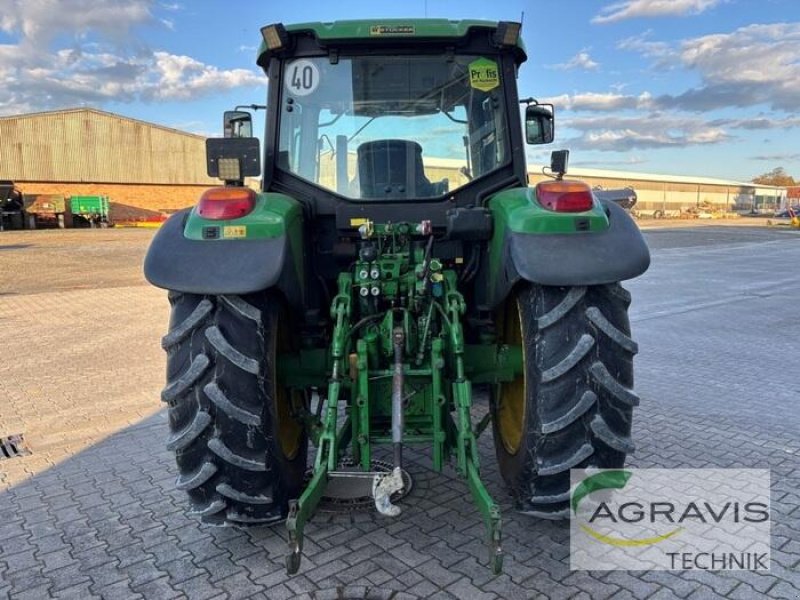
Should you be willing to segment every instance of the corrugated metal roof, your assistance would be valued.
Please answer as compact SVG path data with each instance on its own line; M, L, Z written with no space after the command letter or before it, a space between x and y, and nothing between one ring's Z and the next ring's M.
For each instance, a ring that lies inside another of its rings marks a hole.
M150 127L161 129L165 131L194 138L205 139L202 135L195 134L178 129L110 112L94 108L84 107L74 107L51 111L44 111L14 115L10 115L0 116L0 121L7 120L15 120L29 118L37 118L49 115L80 113L90 113L141 124Z
M213 185L219 182L206 176L205 137L95 109L81 108L29 114L0 118L0 177L17 181L46 181L155 184L192 184Z

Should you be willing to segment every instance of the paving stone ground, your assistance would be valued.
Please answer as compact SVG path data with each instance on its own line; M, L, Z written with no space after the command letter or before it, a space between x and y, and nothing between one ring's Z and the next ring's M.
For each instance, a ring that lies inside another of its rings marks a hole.
M350 517L319 515L307 529L306 554L299 575L286 577L283 562L287 547L283 529L212 529L185 515L182 492L174 491L175 465L164 447L167 425L158 398L163 379L163 356L158 343L167 323L166 294L145 285L138 269L150 233L74 231L68 241L57 232L0 233L0 436L23 432L34 454L0 462L0 598L308 598L480 599L553 598L733 598L800 598L800 397L799 234L746 227L648 231L654 262L647 275L627 285L634 295L631 320L641 351L636 361L636 387L643 400L633 423L637 451L629 463L638 467L743 467L772 469L772 563L770 572L572 572L568 566L568 528L563 524L531 520L513 513L495 466L490 434L481 439L481 457L488 487L504 508L505 573L494 578L484 566L483 528L463 483L451 469L437 476L422 453L408 453L415 487L396 521L359 513Z

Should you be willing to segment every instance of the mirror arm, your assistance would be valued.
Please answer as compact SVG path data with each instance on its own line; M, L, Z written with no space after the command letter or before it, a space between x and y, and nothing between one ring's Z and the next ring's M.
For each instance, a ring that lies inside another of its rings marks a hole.
M251 105L237 105L234 110L246 109L250 109L255 111L260 110L264 110L267 108L266 105L249 104Z

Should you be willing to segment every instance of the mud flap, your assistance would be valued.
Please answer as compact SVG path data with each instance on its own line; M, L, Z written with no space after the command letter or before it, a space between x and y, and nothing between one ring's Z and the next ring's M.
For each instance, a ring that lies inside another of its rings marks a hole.
M196 294L245 294L274 287L282 277L285 263L291 258L286 235L270 239L250 240L192 240L185 238L183 232L186 219L191 209L185 209L170 217L158 231L149 248L144 263L144 275L151 284L164 289Z

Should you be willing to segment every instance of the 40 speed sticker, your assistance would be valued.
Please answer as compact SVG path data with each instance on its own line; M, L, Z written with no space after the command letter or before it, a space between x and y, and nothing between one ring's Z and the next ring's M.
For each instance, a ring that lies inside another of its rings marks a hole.
M289 64L284 78L285 86L289 92L296 96L306 96L311 94L317 89L320 79L320 74L319 69L313 61L306 59L299 59Z

